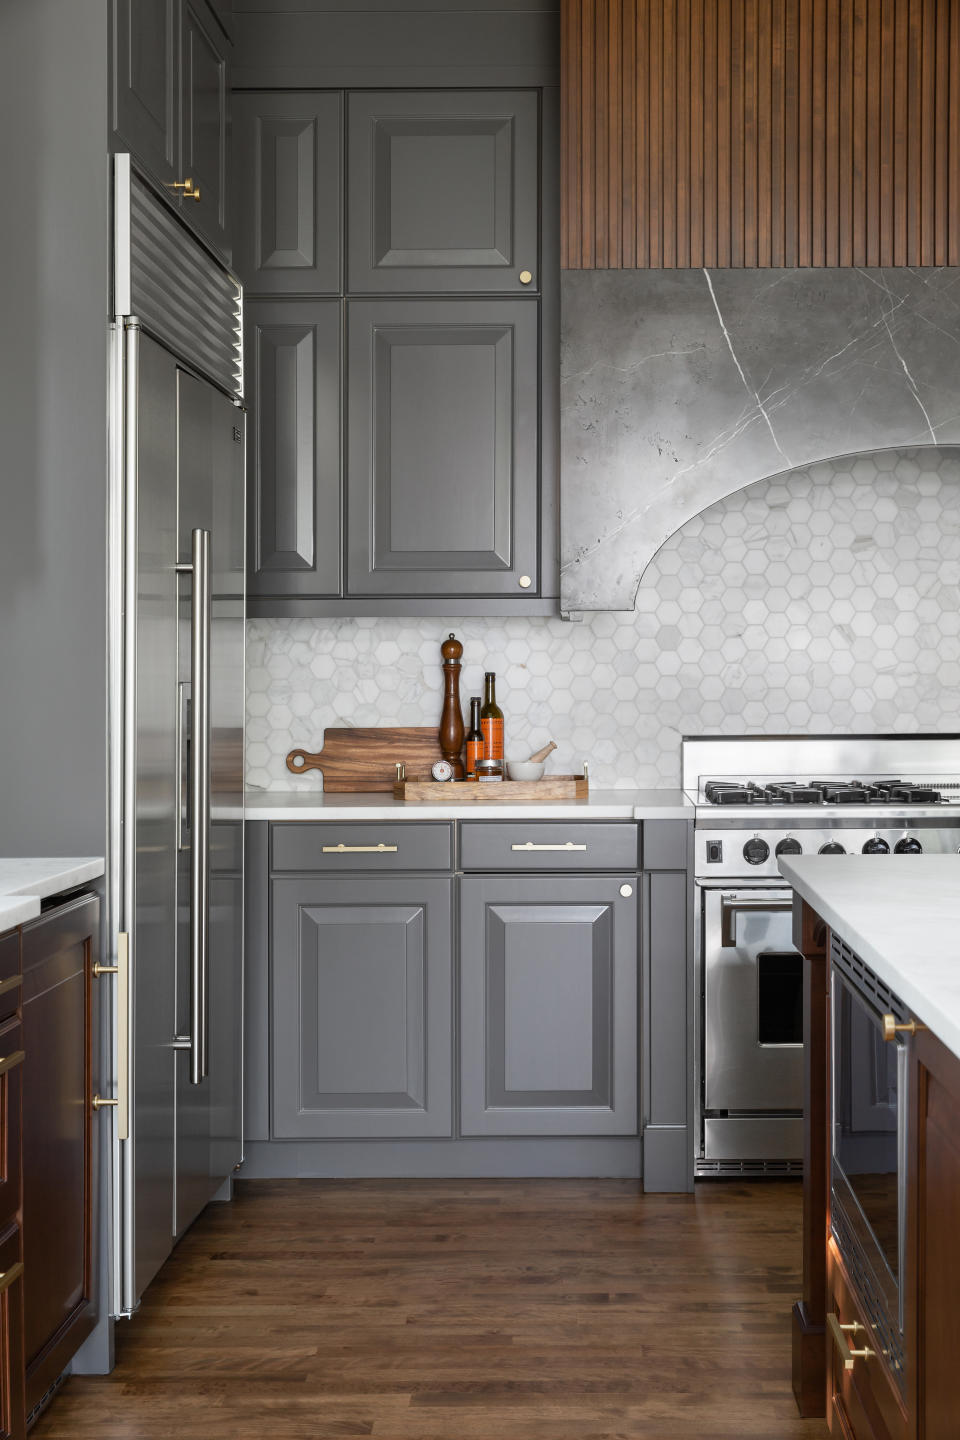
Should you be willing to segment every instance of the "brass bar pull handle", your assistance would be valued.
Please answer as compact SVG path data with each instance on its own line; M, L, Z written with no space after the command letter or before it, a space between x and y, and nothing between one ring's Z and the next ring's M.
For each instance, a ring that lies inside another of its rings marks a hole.
M115 1098L104 1098L98 1095L94 1095L92 1102L92 1106L95 1111L99 1111L100 1108L111 1107L115 1107L119 1108L119 1099Z
M851 1371L857 1358L868 1359L876 1356L876 1351L867 1346L855 1350L849 1345L845 1331L854 1336L861 1332L866 1333L866 1328L857 1322L841 1324L836 1314L831 1311L826 1316L827 1328L839 1354L844 1370Z
M885 1013L882 1018L883 1039L888 1042L895 1041L897 1033L906 1033L914 1036L918 1031L926 1031L928 1027L912 1019L907 1022L901 1023L897 1022L896 1017L891 1013Z
M17 974L0 983L0 995L3 995L22 986L23 979L22 974Z
M375 845L361 846L351 846L341 843L322 847L322 853L327 854L367 853L397 853L398 845L390 845L382 842Z
M25 1051L21 1049L13 1052L8 1057L0 1057L0 1075L6 1074L11 1070L22 1064L25 1058Z
M7 1290L19 1279L23 1272L23 1262L17 1262L7 1270L0 1273L0 1294Z
M92 973L96 979L103 975L118 973L118 966L102 965L99 962L95 962L92 968Z
M511 850L521 852L587 852L587 843L576 843L571 841L556 844L538 843L529 841L522 843L515 843L511 845Z

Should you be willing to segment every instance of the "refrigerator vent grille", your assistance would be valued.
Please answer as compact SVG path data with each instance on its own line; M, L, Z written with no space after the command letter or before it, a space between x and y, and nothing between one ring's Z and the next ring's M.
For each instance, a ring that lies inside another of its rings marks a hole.
M232 396L243 397L242 334L242 291L238 281L216 261L134 174L129 186L129 312L140 320L142 327Z

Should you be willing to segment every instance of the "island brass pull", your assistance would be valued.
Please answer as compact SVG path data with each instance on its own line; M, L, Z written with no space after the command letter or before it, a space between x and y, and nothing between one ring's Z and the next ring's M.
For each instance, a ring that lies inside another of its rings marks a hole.
M389 845L382 842L375 845L362 846L350 846L341 842L340 844L322 847L322 853L340 854L353 853L397 853L398 845Z
M17 1262L7 1270L0 1273L0 1295L18 1280L23 1272L23 1262Z
M21 1049L11 1053L9 1056L0 1058L0 1075L6 1074L11 1070L22 1064L25 1058L25 1051Z
M105 1098L95 1095L92 1101L92 1106L95 1111L99 1111L100 1108L109 1107L119 1107L120 1101L115 1098Z
M186 199L193 199L197 201L201 200L201 193L199 188L194 186L193 181L191 177L187 177L184 182L168 182L165 187L175 190L173 191L182 190Z
M926 1031L928 1027L913 1020L903 1023L898 1023L895 1016L891 1013L885 1013L882 1018L883 1039L888 1042L893 1042L898 1032L914 1035L919 1031Z
M587 844L569 841L564 843L555 844L537 843L528 841L523 843L515 843L511 845L511 851L528 852L543 851L560 852L587 851Z
M854 1361L859 1358L866 1359L874 1357L877 1352L867 1346L859 1349L852 1349L847 1340L845 1331L855 1335L861 1332L866 1333L866 1328L857 1322L841 1324L834 1312L829 1312L826 1317L827 1328L839 1353L844 1370L849 1371L853 1369Z
M119 966L102 965L98 962L95 962L92 968L92 974L97 978L103 975L110 974L118 974Z
M21 986L23 978L21 974L17 974L0 983L0 995L5 994Z

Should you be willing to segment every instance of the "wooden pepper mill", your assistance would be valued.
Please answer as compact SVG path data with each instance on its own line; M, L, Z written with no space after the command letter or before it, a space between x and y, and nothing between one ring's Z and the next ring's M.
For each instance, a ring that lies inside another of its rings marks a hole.
M461 756L464 739L464 728L459 690L461 665L460 660L464 649L452 631L440 647L443 658L444 696L439 731L439 742L442 755L453 767L453 779L464 779L464 768Z

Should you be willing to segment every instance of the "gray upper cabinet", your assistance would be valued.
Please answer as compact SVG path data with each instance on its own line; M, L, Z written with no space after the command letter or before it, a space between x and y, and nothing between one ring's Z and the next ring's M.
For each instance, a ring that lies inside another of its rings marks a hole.
M189 223L219 252L229 254L227 227L227 161L229 73L226 38L209 9L199 0L182 0L181 29L181 105L182 109L181 166L184 176L193 179L192 195L181 193L181 203Z
M535 300L350 300L348 312L348 595L519 596L538 591L538 314Z
M339 294L341 279L341 97L339 92L245 92L233 97L234 153L234 193L237 197L237 219L235 227L235 263L248 294Z
M110 121L118 148L130 149L155 178L165 185L175 181L179 155L178 35L179 0L114 0L111 17L112 47Z
M205 0L111 0L111 149L130 152L141 170L165 192L194 231L222 256L229 259L227 170L229 71L227 36Z
M288 596L338 595L340 586L340 305L339 301L285 302L251 301L246 306L246 384L252 422L248 427L249 560L247 588L251 595Z
M450 1136L452 1127L452 881L445 878L301 876L274 880L272 886L272 1126L276 1138L334 1138Z
M461 1128L463 1135L624 1135L637 1133L637 900L635 883L622 876L546 877L527 875L518 878L466 876L461 885Z
M538 226L539 174L538 98L535 92L462 91L357 93L349 95L348 155L349 197L348 289L351 293L376 292L534 292L539 286Z

